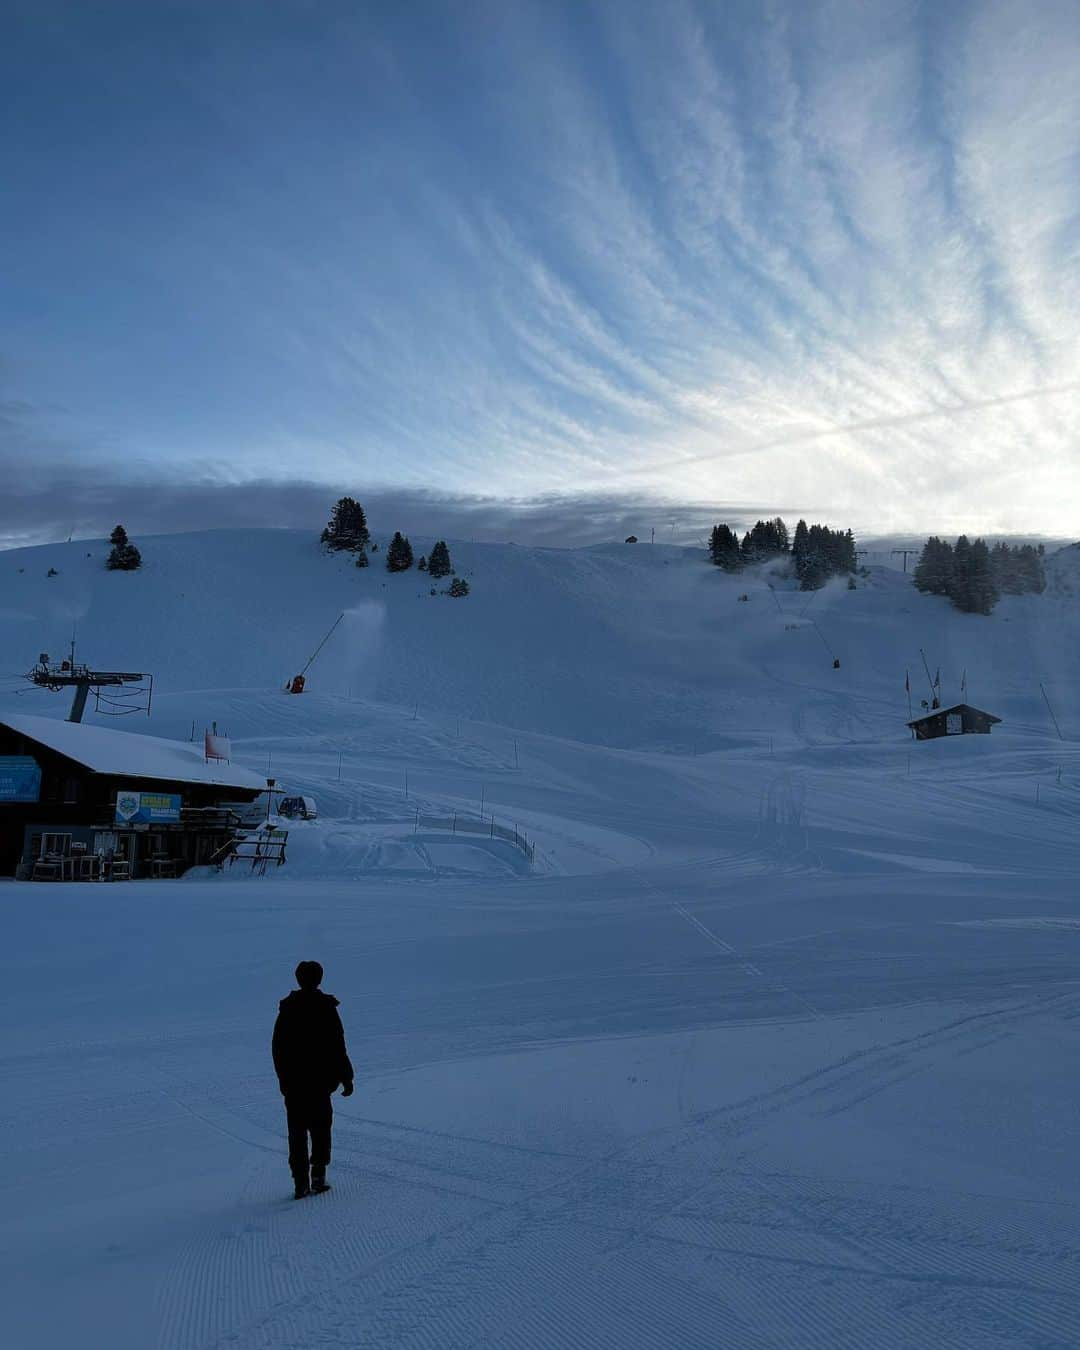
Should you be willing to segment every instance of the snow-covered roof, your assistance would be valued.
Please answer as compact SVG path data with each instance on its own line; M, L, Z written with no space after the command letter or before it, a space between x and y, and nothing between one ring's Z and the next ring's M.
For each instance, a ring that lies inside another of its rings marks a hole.
M265 779L247 770L218 761L205 762L201 742L193 744L84 724L30 715L13 715L0 719L0 725L43 745L96 773L173 782L206 784L246 790L266 790Z
M961 703L945 708L931 709L906 724L912 726L922 722L932 720L948 714L968 712L976 713L985 718L990 722L996 724L1002 722L1001 718L966 703Z

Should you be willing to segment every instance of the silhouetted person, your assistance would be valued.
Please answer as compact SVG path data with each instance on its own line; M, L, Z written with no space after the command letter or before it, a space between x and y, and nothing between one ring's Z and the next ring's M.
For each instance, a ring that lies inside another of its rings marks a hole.
M327 1190L326 1169L331 1157L332 1093L341 1085L343 1097L353 1093L354 1072L346 1050L343 1026L337 1011L338 999L319 990L324 968L316 961L301 961L294 973L299 987L280 1002L272 1043L273 1060L287 1113L290 1170L294 1178L296 1199ZM308 1136L311 1142L309 1165Z

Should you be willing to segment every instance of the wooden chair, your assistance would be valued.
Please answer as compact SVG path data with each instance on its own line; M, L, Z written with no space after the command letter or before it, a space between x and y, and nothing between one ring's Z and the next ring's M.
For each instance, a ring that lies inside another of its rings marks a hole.
M62 880L64 859L63 855L56 853L47 853L33 863L32 881L57 881Z

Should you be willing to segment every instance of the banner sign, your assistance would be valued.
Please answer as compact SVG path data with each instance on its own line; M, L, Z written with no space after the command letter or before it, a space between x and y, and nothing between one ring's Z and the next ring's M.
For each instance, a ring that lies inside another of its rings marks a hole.
M217 760L229 762L231 755L231 742L228 736L207 730L204 736L204 751L206 761Z
M38 802L40 797L41 777L40 767L32 757L24 756L0 756L0 802Z
M116 823L126 825L164 823L179 823L181 818L181 795L125 791L117 792L115 815Z

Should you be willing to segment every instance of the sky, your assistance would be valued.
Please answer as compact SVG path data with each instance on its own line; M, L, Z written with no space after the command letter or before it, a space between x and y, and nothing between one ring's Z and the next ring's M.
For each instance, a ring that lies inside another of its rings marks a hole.
M314 525L340 493L473 521L508 538L528 518L568 541L597 508L607 523L802 514L867 533L1033 533L1073 537L1080 473L1080 7L1072 0L905 1L477 0L78 3L8 0L0 65L0 544L98 532L122 518L132 532L243 522Z

